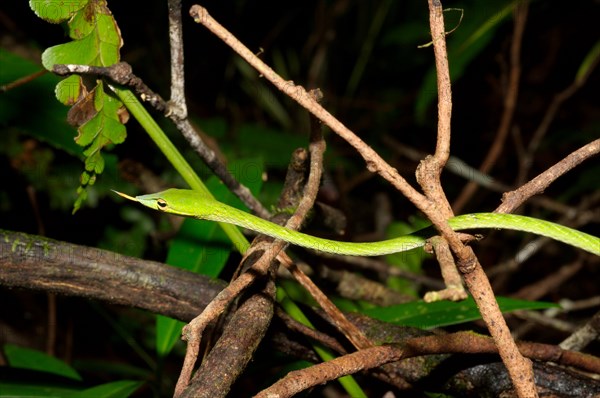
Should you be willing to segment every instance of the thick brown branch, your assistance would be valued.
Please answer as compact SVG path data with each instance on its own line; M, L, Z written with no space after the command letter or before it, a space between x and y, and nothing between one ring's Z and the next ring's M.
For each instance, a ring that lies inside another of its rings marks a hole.
M38 236L0 230L0 285L53 292L102 300L112 303L143 309L186 321L192 318L207 305L225 285L222 281L216 281L203 276L155 262L142 260L107 251L53 240Z

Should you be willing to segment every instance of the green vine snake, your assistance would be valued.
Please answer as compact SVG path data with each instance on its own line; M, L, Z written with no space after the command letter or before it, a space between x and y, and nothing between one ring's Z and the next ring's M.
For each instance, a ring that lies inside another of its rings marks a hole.
M406 251L423 246L429 237L436 235L436 231L431 226L411 234L383 241L362 243L337 241L319 238L286 228L229 206L192 190L176 189L169 189L161 192L134 197L115 191L119 195L127 199L138 202L147 207L167 213L188 217L232 224L300 246L318 251L343 255L364 256L376 256ZM494 213L475 213L458 216L448 220L448 224L454 231L473 229L507 229L527 232L547 237L579 248L600 256L600 238L557 224L539 219L518 215Z

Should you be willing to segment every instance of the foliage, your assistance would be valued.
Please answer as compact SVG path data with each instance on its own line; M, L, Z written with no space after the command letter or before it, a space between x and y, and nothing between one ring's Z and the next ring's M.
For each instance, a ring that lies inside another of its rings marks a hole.
M88 388L67 383L59 378L52 382L37 381L43 378L33 372L23 372L23 374L29 374L29 378L24 381L19 381L15 378L10 380L0 380L0 396L13 396L41 397L58 396L68 398L126 398L136 391L143 383L135 381L122 380L103 384ZM32 349L7 344L3 348L10 367L60 376L65 379L70 379L81 382L81 377L75 369L57 358Z
M123 178L122 160L134 160L163 184L181 186L184 180L144 137L135 135L143 130L131 123L129 140L125 143L127 111L106 80L74 75L61 80L51 72L0 95L0 127L4 136L0 151L4 186L0 192L0 209L5 227L36 232L36 219L23 192L32 186L42 202L40 217L50 236L159 260L217 278L237 260L224 233L214 224L187 219L166 244L153 245L162 234L173 231L164 218L125 206L109 193L109 188L132 192L131 179ZM225 13L234 19L251 12L254 17L236 25L240 38L256 49L266 43L265 60L284 76L306 86L310 82L323 88L326 105L388 159L396 155L382 140L387 135L429 152L435 117L435 75L429 49L416 49L429 40L424 4L393 2L353 4L343 17L331 16L326 25L336 33L321 69L311 70L321 42L312 39L313 17L298 9L303 21L281 4L274 19L257 5L239 1ZM195 114L192 120L217 141L234 175L267 204L274 203L292 149L306 145L307 114L265 84L264 79L236 57L222 57L221 44L200 34L197 29L186 32L201 38L187 47L188 94ZM112 65L120 60L123 41L117 18L129 45L123 55L150 86L163 90L168 83L167 48L161 45L160 27L167 17L158 7L148 7L148 27L142 27L128 2L111 3L112 14L105 1L82 0L71 2L30 0L31 8L44 20L64 27L70 41L47 49L35 63L13 49L0 49L0 85L44 69L51 71L55 64ZM133 354L121 349L130 369L110 358L102 365L76 360L72 366L44 354L9 345L3 347L12 367L61 374L57 383L27 386L14 380L0 381L1 391L9 395L128 396L145 381L159 395L170 389L169 361L180 364L181 350L175 345L182 324L167 318L136 314L134 323L129 313L112 322L104 338L114 346L132 348L126 341L140 341ZM477 165L482 153L468 148L475 135L481 148L489 146L503 97L486 83L500 73L494 61L510 36L511 11L517 2L508 0L490 4L474 1L459 2L466 16L449 38L451 73L458 94L454 149L470 164ZM413 217L415 211L380 182L362 174L364 163L334 137L328 136L327 178L323 188L350 217L347 239L370 231L372 211L372 192L387 192L394 200L394 216L401 220ZM420 302L385 308L339 298L336 304L389 322L428 328L467 322L479 318L472 302L424 304ZM551 133L539 157L551 164L574 147L597 136L598 122L583 96ZM590 70L598 56L599 43L585 37L559 49L560 66L578 79ZM598 163L575 175L556 190L560 202L571 203L597 187ZM526 99L535 98L520 111L527 130L532 130L550 94L565 86L559 75L548 93L533 83L523 93ZM386 261L411 272L424 273L432 271L427 257L415 253L386 257ZM390 289L418 296L423 287L394 276L384 281ZM549 308L553 304L498 298L504 310ZM490 262L502 260L505 248L523 243L509 235L506 242L493 247L486 254ZM305 291L293 282L281 284L297 303L314 305ZM233 199L215 179L206 183L210 191L222 200ZM474 205L491 208L499 195L487 193L475 198ZM189 151L183 154L198 175L210 174ZM110 367L109 377L122 380L107 384L88 379L86 373L105 374ZM186 146L167 123L155 119L180 149ZM142 350L155 350L158 365L146 362L138 367ZM407 226L394 221L386 232L390 237L405 233ZM465 183L444 174L450 195ZM496 176L510 182L516 171L509 164ZM398 167L409 179L415 164L398 160ZM74 203L80 214L71 218L63 211ZM78 162L85 160L80 180L74 183ZM27 39L48 46L42 34ZM548 261L543 259L532 269L548 269ZM28 373L28 381L45 379L37 373ZM537 12L544 12L549 3L539 1ZM154 11L161 19L151 20ZM75 134L67 119L78 129ZM591 288L582 287L581 295ZM514 163L508 155L505 163ZM448 30L456 25L450 20Z
M79 196L75 203L73 212L78 210L87 197L87 187L94 184L98 175L104 171L105 161L101 152L105 147L122 143L127 135L124 124L128 118L123 103L112 95L105 87L105 83L99 79L94 82L88 82L78 75L71 75L56 85L56 98L65 105L72 106L68 115L69 122L78 128L78 135L75 139L76 143L84 148L85 169L81 176L81 184L77 191ZM70 64L109 67L120 60L119 48L123 45L119 29L105 1L80 0L75 2L70 2L30 0L31 9L41 18L52 23L59 23L67 21L67 34L73 41L48 48L42 55L42 63L47 70L52 71L55 65Z

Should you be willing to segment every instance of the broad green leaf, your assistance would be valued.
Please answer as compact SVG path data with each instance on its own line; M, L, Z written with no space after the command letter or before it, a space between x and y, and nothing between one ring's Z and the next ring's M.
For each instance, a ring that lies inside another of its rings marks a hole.
M54 374L77 380L81 380L80 375L72 367L60 360L54 357L39 351L10 344L6 344L4 347L4 352L10 366L13 367L40 371Z
M74 393L68 396L68 398L127 398L143 385L143 382L126 380L122 380L120 381L112 382L93 387L79 392Z
M54 46L45 50L42 55L42 63L45 68L51 71L55 64L76 64L83 65L104 66L102 65L97 65L99 47L98 49L96 39L93 35L88 35L82 39Z
M79 10L68 23L68 35L75 40L73 41L48 48L42 55L42 64L51 71L54 64L77 64L97 66L109 66L118 62L120 57L119 50L122 45L119 28L106 5L106 1L99 0L90 3L85 7Z
M453 325L481 319L481 316L473 299L471 297L461 302L442 301L430 303L426 303L421 301L385 307L362 310L360 312L371 317L393 324L416 327L424 329ZM531 310L551 308L560 306L553 303L521 300L503 297L497 297L498 303L502 312L508 312L518 310Z
M38 383L34 380L25 381L0 380L0 397L21 398L60 398L69 397L70 395L79 391L78 389L43 383Z
M30 0L29 4L31 8L36 14L37 16L50 23L60 23L70 18L84 7L90 0L72 0L68 1L48 0Z
M21 398L124 398L128 397L143 385L143 382L125 380L108 383L86 389L63 386L58 383L54 384L45 383L37 383L35 379L25 382L16 382L11 380L5 381L0 379L0 397Z

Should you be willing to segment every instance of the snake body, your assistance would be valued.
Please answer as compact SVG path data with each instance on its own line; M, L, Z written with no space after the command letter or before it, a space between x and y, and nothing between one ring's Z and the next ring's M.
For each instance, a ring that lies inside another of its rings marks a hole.
M169 189L161 192L133 197L117 192L121 196L140 203L153 209L176 215L232 224L300 246L323 252L343 255L364 256L376 256L406 251L423 246L428 238L436 234L435 228L429 227L408 235L376 242L345 242L319 238L286 228L222 203L192 190L176 189ZM588 234L565 226L539 219L518 215L494 213L474 213L454 217L448 220L450 227L456 231L475 229L506 229L532 233L553 239L600 256L600 238Z

